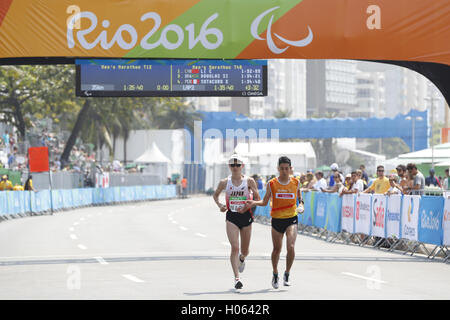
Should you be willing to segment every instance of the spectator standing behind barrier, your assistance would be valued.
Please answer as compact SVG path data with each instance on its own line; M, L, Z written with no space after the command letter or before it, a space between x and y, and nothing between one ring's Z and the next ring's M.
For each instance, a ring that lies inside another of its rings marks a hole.
M443 189L445 190L449 190L449 170L448 167L445 171L445 176L446 176L443 183Z
M385 195L402 194L402 187L397 183L398 179L399 178L395 175L390 175L389 178L390 187L388 191L385 194Z
M430 176L425 179L425 185L428 186L433 185L436 187L442 188L441 184L438 178L434 176L435 172L436 171L432 168L429 170Z
M323 192L330 193L338 193L340 196L345 188L345 187L342 182L341 179L339 172L335 172L333 177L335 182L333 186L326 189L325 188L321 188L322 193Z
M408 163L407 168L408 172L412 175L413 179L413 182L410 194L415 195L424 195L425 179L423 175L420 171L419 171L414 163Z
M187 198L187 186L188 182L186 177L184 176L182 180L181 181L182 194L182 198Z
M13 186L11 181L8 180L8 175L4 175L3 174L2 179L0 182L0 191L13 190Z
M332 174L330 175L329 184L330 187L334 186L335 180L334 182L334 177L336 173L339 174L341 183L342 183L344 179L343 175L339 172L339 167L337 163L332 163L330 167L332 171Z
M398 177L398 180L397 182L401 187L403 191L407 186L408 182L407 177L407 173L406 166L404 165L398 165L396 169Z
M357 169L356 172L356 184L355 188L359 189L358 190L358 192L361 192L368 188L367 183L362 178L362 171L359 169ZM362 185L362 190L361 188Z
M367 193L384 194L388 191L391 186L390 185L389 180L388 178L384 176L384 166L380 165L377 168L377 179L375 179L371 185L367 189L363 191L363 193Z
M35 191L32 183L32 175L29 175L29 176L24 185L24 190L27 191Z
M368 175L365 170L365 167L362 163L360 166L360 169L362 173L362 180L364 180L368 186L369 180L369 179Z
M315 174L317 181L314 185L313 189L320 192L323 190L321 189L325 189L328 187L327 184L326 180L324 178L323 172L319 171L318 170Z
M361 180L361 176L362 172L359 170L355 171L354 170L351 174L352 182L353 182L351 188L345 188L342 192L342 194L348 194L359 193L364 191L364 184L362 178Z
M10 139L8 131L6 130L2 137L6 148L6 153L9 153L10 151Z
M21 185L19 184L17 184L13 187L13 191L24 191L24 187Z
M309 172L306 175L306 179L301 189L302 192L308 192L314 189L314 184L317 182L315 178L314 177L313 173Z

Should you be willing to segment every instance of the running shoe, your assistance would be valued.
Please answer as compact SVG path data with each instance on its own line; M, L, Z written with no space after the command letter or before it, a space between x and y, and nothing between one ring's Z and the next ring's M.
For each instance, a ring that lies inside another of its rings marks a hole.
M240 262L239 267L239 271L241 274L244 270L245 266L245 259L243 260L241 260L240 256L239 258Z
M239 279L235 279L235 289L238 290L242 289L243 285L240 279L238 278Z
M291 285L289 281L289 274L290 273L286 272L285 271L283 280L284 286L289 286Z
M273 274L272 281L272 285L274 289L278 289L279 287L278 278L278 274Z

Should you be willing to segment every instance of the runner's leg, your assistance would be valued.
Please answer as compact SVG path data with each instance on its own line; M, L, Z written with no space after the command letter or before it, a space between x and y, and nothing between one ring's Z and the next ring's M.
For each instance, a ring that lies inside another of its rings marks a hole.
M273 273L277 274L278 273L278 269L277 268L279 260L282 247L282 243L284 234L281 233L277 231L272 227L272 235L273 249L271 257L273 270Z
M246 255L247 257L249 253L249 248L251 236L252 224L248 225L250 226L245 227L240 230L241 244L241 257L245 259Z
M226 221L226 230L227 234L231 247L230 260L235 278L239 278L239 273L238 269L239 265L239 228L234 224L229 221Z
M289 273L294 261L295 257L295 242L297 237L298 231L298 226L299 225L296 224L289 226L286 231L287 242L286 243L287 249L286 270Z

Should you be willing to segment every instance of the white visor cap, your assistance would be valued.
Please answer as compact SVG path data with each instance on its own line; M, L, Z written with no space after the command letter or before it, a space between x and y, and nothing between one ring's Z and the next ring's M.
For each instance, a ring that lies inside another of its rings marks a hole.
M234 164L236 159L236 163L240 163L243 164L244 162L242 157L241 157L237 154L233 154L229 159L228 163L230 164Z

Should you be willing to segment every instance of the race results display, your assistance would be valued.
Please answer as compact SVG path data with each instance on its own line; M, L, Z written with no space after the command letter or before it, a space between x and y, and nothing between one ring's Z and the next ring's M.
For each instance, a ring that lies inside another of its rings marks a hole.
M115 60L103 59L78 59L76 63L77 74L76 79L76 95L83 97L149 97L156 96L160 97L205 96L239 96L243 97L260 96L267 96L267 60L155 60L145 59L129 60L121 59Z

